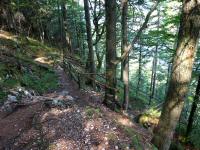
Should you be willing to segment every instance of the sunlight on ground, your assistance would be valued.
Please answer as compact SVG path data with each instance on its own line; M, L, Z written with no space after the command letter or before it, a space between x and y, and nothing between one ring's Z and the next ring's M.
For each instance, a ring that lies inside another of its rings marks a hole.
M72 140L67 139L67 140L63 138L61 139L59 139L55 141L51 144L50 144L48 149L51 150L60 149L64 149L76 147L75 142Z
M59 118L57 117L62 114L70 111L70 109L59 110L54 108L52 109L48 112L47 112L42 116L41 120L42 122L45 121L50 115L51 117L54 116L55 118Z
M48 64L51 64L55 61L51 60L50 60L46 57L39 57L33 60L37 61L36 62Z
M9 40L14 40L16 36L13 35L8 32L1 30L0 31L0 38L11 39Z
M120 118L116 121L122 125L126 126L131 127L133 124L129 119L125 118Z

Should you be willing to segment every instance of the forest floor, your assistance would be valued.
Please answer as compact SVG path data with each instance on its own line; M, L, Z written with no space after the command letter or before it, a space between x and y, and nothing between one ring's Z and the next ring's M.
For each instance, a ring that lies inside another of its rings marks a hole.
M0 125L1 129L0 136L0 149L14 149L18 150L27 149L50 149L54 150L89 149L100 149L98 150L106 149L110 150L115 149L148 149L152 146L148 144L150 140L150 133L138 125L134 123L127 117L110 110L101 104L101 96L94 92L90 91L80 91L75 83L60 69L57 71L62 86L57 91L41 96L37 96L30 101L28 100L24 100L23 105L10 114L5 116L5 113L1 112ZM59 105L53 104L54 100L56 100L62 104Z
M10 113L0 110L0 150L37 150L41 149L60 150L71 150L75 149L88 150L113 150L122 149L149 150L154 149L150 143L152 134L128 117L122 114L114 112L102 105L102 96L100 93L90 90L80 90L77 85L63 70L59 65L53 69L58 76L59 87L54 91L38 96L33 96L31 99L25 98L20 101ZM41 65L49 65L44 60Z

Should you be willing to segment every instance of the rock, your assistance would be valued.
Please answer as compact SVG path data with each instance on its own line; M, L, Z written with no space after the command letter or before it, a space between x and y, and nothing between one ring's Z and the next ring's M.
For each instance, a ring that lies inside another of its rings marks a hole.
M77 96L73 97L76 99L79 99L79 97Z
M7 105L4 105L2 109L4 112L11 113L13 110L11 105L9 104L5 104Z
M151 128L152 128L152 130L156 127L159 121L159 117L151 115L152 114L140 114L134 118L135 121L144 127L148 129Z
M12 95L8 95L8 101L13 102L17 102L17 97Z
M49 108L58 107L71 108L73 106L73 102L71 101L65 101L61 99L55 99L51 100L53 99L47 99L49 100L45 100L44 105L45 103L45 106Z
M59 70L63 70L63 68L59 65L58 65L55 67Z
M71 96L67 96L66 99L69 100L74 101L75 99Z
M58 104L58 100L56 99L55 98L52 102L52 104L57 105Z
M19 92L17 91L10 91L10 94L15 96L19 96Z
M90 129L93 130L94 129L94 125L91 125Z
M25 90L24 93L24 95L30 98L32 97L32 95L29 91Z
M60 95L65 96L66 96L70 93L67 91L62 91L60 94Z

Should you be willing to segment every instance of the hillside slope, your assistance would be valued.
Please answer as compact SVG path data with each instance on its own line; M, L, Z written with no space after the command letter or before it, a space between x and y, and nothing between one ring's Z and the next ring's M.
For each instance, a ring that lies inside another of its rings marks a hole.
M150 143L151 133L141 127L126 116L112 111L101 104L102 100L102 94L88 90L79 90L77 85L63 70L60 66L60 59L58 50L50 48L32 39L28 39L25 43L22 37L20 38L2 31L0 33L1 49L1 65L0 72L4 72L1 76L1 88L5 91L2 97L2 105L0 111L0 149L11 149L15 150L36 149L66 150L77 149L100 149L98 150L130 149L143 150L154 149ZM13 94L13 91L18 92L19 87L34 91L37 93L30 96L24 95L15 101L9 101L6 96ZM24 51L23 55L17 52L18 48L22 51ZM8 103L12 109L4 109ZM5 83L12 81L9 85L5 84Z

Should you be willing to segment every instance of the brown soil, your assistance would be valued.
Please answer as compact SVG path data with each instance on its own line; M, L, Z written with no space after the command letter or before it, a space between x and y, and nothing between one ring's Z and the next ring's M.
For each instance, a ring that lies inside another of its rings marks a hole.
M93 92L89 90L79 90L77 84L71 79L61 70L57 70L59 77L61 87L57 91L42 95L44 96L37 97L31 102L19 108L14 112L6 116L0 111L0 150L41 150L45 149L56 150L103 150L126 149L151 149L149 145L151 135L150 133L131 121L128 117L122 115L114 112L105 107L101 103L102 99L100 93ZM62 99L67 104L63 107L59 106L48 106L45 102L50 99ZM65 91L69 91L69 95L63 94ZM69 96L73 96L74 100L70 100ZM134 133L130 132L130 129L133 129Z

